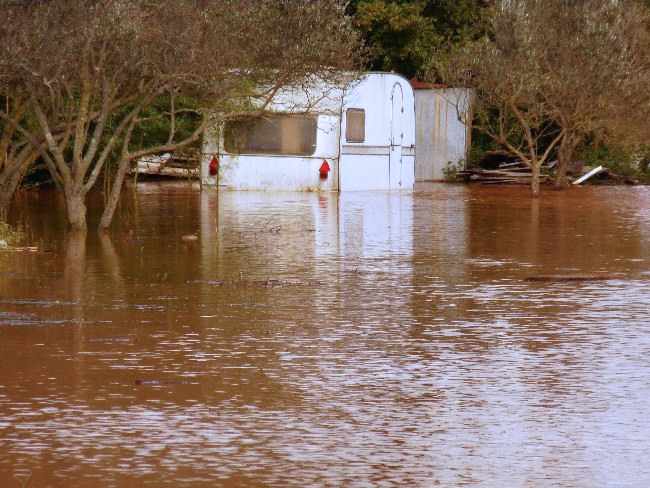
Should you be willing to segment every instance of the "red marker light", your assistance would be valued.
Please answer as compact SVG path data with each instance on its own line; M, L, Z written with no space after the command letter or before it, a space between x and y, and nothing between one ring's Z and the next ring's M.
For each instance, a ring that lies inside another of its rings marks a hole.
M319 169L320 177L322 179L327 179L329 171L331 170L329 165L325 159Z
M213 176L217 175L218 171L219 164L218 160L216 156L214 156L211 161L209 165L209 173L212 177Z

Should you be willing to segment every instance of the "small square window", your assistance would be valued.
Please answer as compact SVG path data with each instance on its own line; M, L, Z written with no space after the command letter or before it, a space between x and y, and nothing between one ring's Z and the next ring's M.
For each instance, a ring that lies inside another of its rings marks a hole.
M363 109L350 108L346 112L346 142L365 142L365 110Z

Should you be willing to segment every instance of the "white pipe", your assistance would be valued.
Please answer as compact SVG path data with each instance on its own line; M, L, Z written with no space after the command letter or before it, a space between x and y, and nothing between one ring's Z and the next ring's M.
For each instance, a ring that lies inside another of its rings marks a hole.
M601 165L574 181L573 184L575 185L579 184L583 182L589 178L604 170L603 166Z

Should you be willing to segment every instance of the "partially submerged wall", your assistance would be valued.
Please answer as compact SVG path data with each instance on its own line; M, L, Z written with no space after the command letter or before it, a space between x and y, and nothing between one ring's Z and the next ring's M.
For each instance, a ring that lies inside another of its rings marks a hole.
M444 180L443 169L451 162L456 162L466 158L470 145L470 130L459 118L464 119L469 116L471 91L458 88L427 88L414 90L415 102L415 144L416 148L415 163L415 181Z

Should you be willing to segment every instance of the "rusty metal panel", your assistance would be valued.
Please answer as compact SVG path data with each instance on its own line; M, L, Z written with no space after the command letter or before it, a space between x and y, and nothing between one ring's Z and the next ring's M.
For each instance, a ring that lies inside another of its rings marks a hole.
M443 169L451 162L455 162L465 158L469 147L469 132L462 120L468 116L470 107L469 101L471 94L469 90L454 88L431 88L414 90L415 102L416 134L415 177L416 181L442 180L444 178Z

